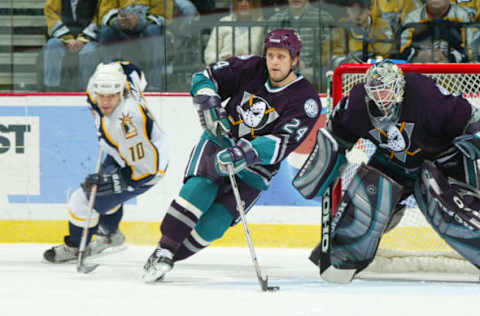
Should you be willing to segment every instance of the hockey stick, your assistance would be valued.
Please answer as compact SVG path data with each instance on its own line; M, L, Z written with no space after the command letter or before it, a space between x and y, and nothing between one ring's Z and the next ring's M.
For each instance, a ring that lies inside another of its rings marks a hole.
M268 276L263 278L257 258L256 254L250 234L245 215L244 208L244 203L240 195L237 183L235 177L232 164L228 164L227 167L232 188L235 198L237 206L237 209L240 215L244 230L247 240L249 248L252 261L255 267L256 272L258 280L260 284L262 291L275 291L279 290L279 286L268 286Z
M332 203L332 192L335 185L330 185L326 190L323 195L322 200L322 222L321 237L319 261L320 275L321 275L329 268L331 264L330 259L330 250L331 246L330 242L331 232Z
M84 260L85 258L84 254L86 247L87 238L89 229L89 226L93 210L93 207L97 191L97 185L93 185L90 192L87 218L85 224L83 228L79 250L77 264L77 272L86 274L91 272L96 269L100 265L94 264L89 265L85 264ZM97 173L100 171L101 163L103 152L102 148L99 149L95 173Z

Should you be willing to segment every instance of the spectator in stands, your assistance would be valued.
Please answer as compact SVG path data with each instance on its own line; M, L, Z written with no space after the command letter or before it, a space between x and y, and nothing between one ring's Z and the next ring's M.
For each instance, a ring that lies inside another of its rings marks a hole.
M312 6L308 0L288 0L289 5L270 17L269 21L272 22L272 29L279 27L296 29L302 40L303 48L299 68L300 72L315 86L320 79L322 72L318 70L323 66L327 65L330 59L328 46L331 30L326 27L322 27L322 25L333 23L333 17L324 10Z
M194 18L198 15L197 7L189 0L174 0L174 7L175 5L174 14L174 19L177 23L178 29L183 31L185 33L189 33L190 27Z
M71 91L77 88L73 86L67 87L61 85L61 81L62 65L67 51L78 55L78 63L74 66L79 66L72 73L78 73L80 81L77 85L84 87L95 68L97 63L95 56L97 23L98 21L97 0L90 0L74 2L57 0L49 0L45 2L44 13L48 29L48 34L49 38L43 49L44 57L44 77L43 79L46 91L57 91L64 90Z
M176 49L180 48L184 48L188 44L189 40L192 36L192 31L191 27L194 20L198 13L196 6L189 0L174 0L174 16L172 23L168 26L174 36L175 46Z
M288 5L288 0L261 0L261 4L264 18L268 18L272 15L276 13Z
M379 17L383 19L388 22L392 29L395 33L399 31L401 26L401 23L405 18L408 13L414 10L423 6L423 0L399 0L395 1L387 0L373 0L371 7L371 14L373 18Z
M425 4L422 7L411 12L405 17L404 25L411 23L418 23L417 25L404 30L401 35L401 45L399 57L409 62L422 63L434 62L439 63L454 62L467 62L469 58L469 50L467 43L471 45L474 39L472 31L463 27L461 22L466 23L471 22L471 17L467 10L457 5L450 3L450 0L425 0Z
M172 18L174 9L173 0L101 0L99 11L100 20L102 26L99 33L99 40L102 50L102 62L107 63L116 60L130 60L144 69L149 84L146 91L159 91L164 90L165 58L165 20Z
M232 0L232 14L226 16L221 18L219 22L237 22L240 26L218 26L214 27L210 35L204 54L204 60L207 65L218 60L223 60L232 56L247 55L261 55L262 51L264 35L264 28L257 26L250 27L245 24L252 21L263 21L261 9L260 0Z
M166 35L166 75L168 79L168 91L189 91L189 83L192 73L203 66L203 58L199 51L204 51L201 48L200 30L197 26L201 18L196 6L191 0L174 0L174 13L172 22L168 24Z
M339 23L343 24L334 35L334 42L332 64L334 68L344 63L354 63L367 62L368 59L381 57L384 58L389 56L394 46L392 29L388 23L383 19L379 17L373 17L370 13L370 0L348 0L346 9L347 17L340 19Z
M194 4L198 11L201 15L206 14L208 14L215 10L216 6L215 0L191 0L193 4Z
M466 9L469 13L473 21L478 22L480 21L480 0L451 0L451 3L458 5Z

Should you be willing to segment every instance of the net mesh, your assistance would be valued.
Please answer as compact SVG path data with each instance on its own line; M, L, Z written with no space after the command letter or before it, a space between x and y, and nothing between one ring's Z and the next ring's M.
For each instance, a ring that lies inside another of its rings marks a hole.
M376 258L367 270L371 272L402 272L417 271L463 273L478 273L478 269L465 260L439 237L430 226L418 208L412 195L407 199L401 202L407 206L405 214L398 226L383 236ZM437 84L454 94L462 94L476 107L480 107L480 67L472 65L473 68L478 68L478 73L466 73L459 71L453 74L451 68L445 69L446 73L432 65L432 71L441 73L429 73L424 70L420 72L435 79ZM376 149L375 145L369 141L361 139L347 155L349 163L342 177L342 187L346 188L351 180L361 162L366 162ZM354 85L365 81L365 73L348 73L348 66L342 70L341 79L341 86L335 86L335 81L332 89L341 89L341 96L347 95ZM454 64L444 67L454 67ZM334 100L335 105L339 100Z

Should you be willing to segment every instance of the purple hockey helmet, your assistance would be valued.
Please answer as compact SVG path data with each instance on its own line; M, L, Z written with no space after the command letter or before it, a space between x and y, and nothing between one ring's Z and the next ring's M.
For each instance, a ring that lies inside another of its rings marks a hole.
M296 31L292 29L275 29L270 32L264 39L264 47L266 52L267 48L271 47L284 48L289 51L292 58L299 56L302 48L302 45L300 37Z

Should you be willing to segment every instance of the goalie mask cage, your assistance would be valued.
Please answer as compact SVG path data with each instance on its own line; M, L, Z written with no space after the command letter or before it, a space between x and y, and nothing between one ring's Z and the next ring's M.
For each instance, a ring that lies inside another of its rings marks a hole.
M467 261L442 240L430 226L416 204L414 199L411 195L407 200L403 201L407 208L401 222L392 230L383 236L375 259L372 263L359 277L374 278L426 279L451 281L479 281L480 270ZM435 79L438 84L454 94L463 94L475 107L480 107L480 65L472 64L400 64L399 67L405 72L412 72L421 73ZM343 96L347 95L351 88L358 83L365 81L365 73L370 66L369 64L353 64L339 66L333 74L331 96L333 105L337 104ZM347 155L349 163L342 176L341 187L346 188L356 170L361 162L366 162L375 150L375 145L369 141L360 139ZM338 201L340 197L340 187L337 187L334 193L333 202Z

